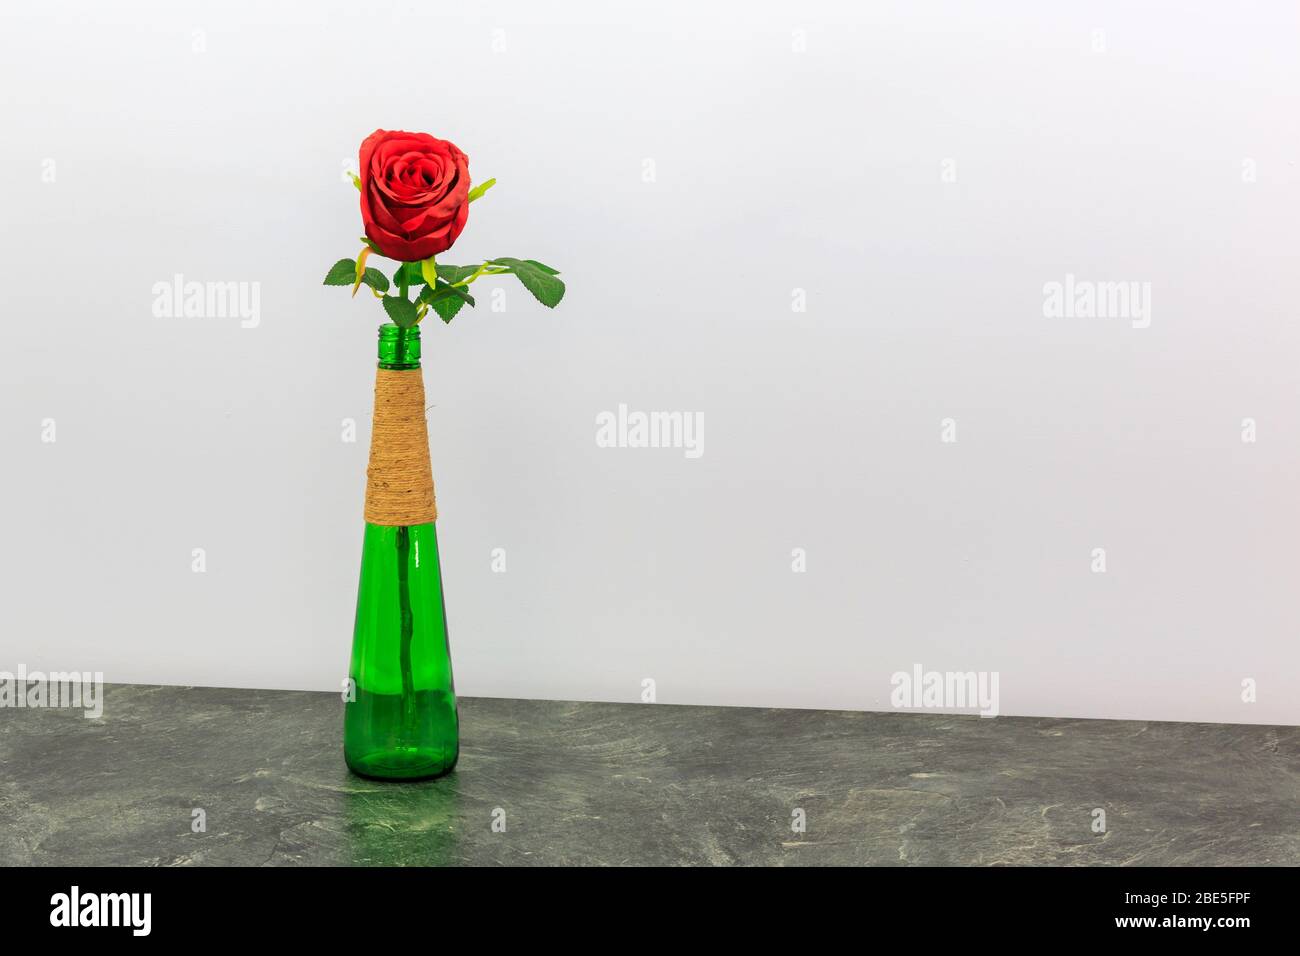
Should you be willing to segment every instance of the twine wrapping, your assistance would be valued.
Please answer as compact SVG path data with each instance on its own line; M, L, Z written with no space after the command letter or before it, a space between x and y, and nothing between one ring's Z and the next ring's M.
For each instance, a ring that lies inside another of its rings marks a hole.
M395 370L377 369L372 435L368 468L364 515L366 522L386 526L408 526L434 522L437 515L429 452L422 373L421 369Z

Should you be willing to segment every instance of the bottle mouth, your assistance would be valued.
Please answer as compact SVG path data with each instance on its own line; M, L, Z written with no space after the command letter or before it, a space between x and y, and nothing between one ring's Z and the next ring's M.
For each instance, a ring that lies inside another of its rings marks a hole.
M411 369L420 367L421 348L420 343L420 331L418 326L403 328L391 323L379 326L378 335L378 351L379 367L387 369Z

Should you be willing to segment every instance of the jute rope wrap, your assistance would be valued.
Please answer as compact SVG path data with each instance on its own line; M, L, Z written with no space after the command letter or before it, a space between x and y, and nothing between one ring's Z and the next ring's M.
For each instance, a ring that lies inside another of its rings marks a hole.
M393 370L377 369L374 410L365 502L365 520L369 523L387 526L407 526L434 522L437 516L429 452L422 373L421 369Z

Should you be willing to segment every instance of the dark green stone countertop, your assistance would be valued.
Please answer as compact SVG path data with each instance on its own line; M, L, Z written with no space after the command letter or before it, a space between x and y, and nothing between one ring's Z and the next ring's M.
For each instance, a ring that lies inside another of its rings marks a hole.
M0 709L0 864L253 865L326 864L1194 864L1300 864L1300 728L1288 727L585 703L471 698L462 700L462 757L455 773L436 781L386 785L350 775L341 756L341 703L337 695L301 692L109 685L102 718L89 720L76 710ZM196 809L204 812L206 832L193 832ZM1105 832L1093 832L1098 808L1105 813ZM799 809L807 832L791 830Z

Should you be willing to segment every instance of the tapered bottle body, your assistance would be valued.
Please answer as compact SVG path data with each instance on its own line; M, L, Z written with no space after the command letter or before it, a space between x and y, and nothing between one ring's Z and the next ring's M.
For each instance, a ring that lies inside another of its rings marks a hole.
M344 717L344 751L347 764L354 772L377 779L406 780L437 776L453 769L459 755L459 723L452 671L436 530L432 480L429 466L418 330L386 325L380 329L380 356L366 502L366 517L349 684Z

